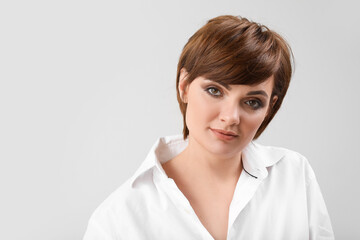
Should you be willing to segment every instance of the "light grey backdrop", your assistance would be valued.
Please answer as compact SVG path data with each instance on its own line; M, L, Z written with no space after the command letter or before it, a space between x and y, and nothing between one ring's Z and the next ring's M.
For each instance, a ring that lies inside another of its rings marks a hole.
M307 156L317 176L330 214L337 239L360 239L359 216L360 189L358 185L360 117L359 77L360 59L360 20L357 1L291 1L287 0L267 1L235 1L231 0L213 1L99 1L40 1L0 1L0 139L0 239L29 239L46 240L81 239L91 213L106 197L132 175L144 158L158 136L182 133L182 121L176 100L175 85L176 65L181 51L188 38L210 18L224 14L240 15L267 25L284 36L292 46L296 62L295 74L283 107L259 141L266 144L286 147L298 151Z

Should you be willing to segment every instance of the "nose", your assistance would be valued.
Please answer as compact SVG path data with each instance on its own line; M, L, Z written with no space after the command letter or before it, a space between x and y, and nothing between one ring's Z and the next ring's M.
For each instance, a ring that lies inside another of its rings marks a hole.
M238 125L240 122L240 107L238 103L229 103L229 102L225 104L224 105L221 110L220 115L220 120L226 124L227 125Z

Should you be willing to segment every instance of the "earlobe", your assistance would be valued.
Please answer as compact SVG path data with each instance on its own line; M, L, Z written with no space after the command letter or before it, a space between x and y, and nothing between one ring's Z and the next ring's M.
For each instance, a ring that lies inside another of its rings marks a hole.
M187 103L187 94L188 84L187 80L188 72L187 73L186 69L182 68L180 71L179 82L179 87L178 85L180 96L180 97L184 103Z

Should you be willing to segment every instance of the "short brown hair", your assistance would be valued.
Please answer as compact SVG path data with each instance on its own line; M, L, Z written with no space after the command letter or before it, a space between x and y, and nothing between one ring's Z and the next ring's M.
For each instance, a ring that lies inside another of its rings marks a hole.
M176 83L177 97L184 122L183 135L185 140L189 133L186 123L186 112L187 104L181 100L179 90L179 84L180 72L183 67L188 72L186 81L190 84L194 79L200 76L204 77L213 81L229 84L242 84L251 85L260 83L274 75L274 84L271 99L275 96L278 98L265 118L254 137L254 139L258 138L276 114L280 107L287 91L290 81L292 73L292 63L293 55L289 44L278 34L267 27L258 23L250 21L245 18L228 15L224 15L211 19L190 38L184 47L178 63Z

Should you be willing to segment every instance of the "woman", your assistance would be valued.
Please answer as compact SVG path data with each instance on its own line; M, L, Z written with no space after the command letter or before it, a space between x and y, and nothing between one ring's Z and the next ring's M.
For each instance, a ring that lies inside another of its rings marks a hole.
M136 173L96 209L91 218L84 239L260 239L334 239L333 231L324 201L314 173L307 160L301 155L293 151L281 148L263 146L253 142L265 129L280 107L288 88L292 72L290 47L283 38L263 25L233 16L221 16L211 20L191 37L184 48L179 61L177 76L177 95L184 122L183 135L163 137L156 142L145 160Z

